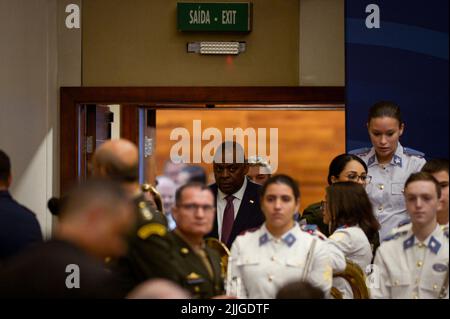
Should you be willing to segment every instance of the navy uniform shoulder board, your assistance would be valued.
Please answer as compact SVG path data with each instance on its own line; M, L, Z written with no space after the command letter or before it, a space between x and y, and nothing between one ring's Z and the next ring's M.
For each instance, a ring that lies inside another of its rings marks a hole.
M258 226L260 227L256 227L248 229L247 229L238 234L238 236L242 236L246 234L247 233L252 233L256 231L262 227L263 226Z
M326 237L318 230L318 226L314 224L305 224L307 225L302 225L300 226L301 230L312 235L317 237L322 240L325 240Z
M404 147L403 150L404 154L412 156L415 156L421 158L425 157L425 153L415 150L411 148Z
M411 223L410 219L406 219L400 222L399 223L397 226L398 228Z
M349 151L348 153L354 155L359 155L357 156L364 155L365 155L369 153L371 149L371 147L365 147L361 148Z
M396 239L401 237L402 236L407 234L409 232L407 231L399 231L392 235L385 238L384 241L388 241Z

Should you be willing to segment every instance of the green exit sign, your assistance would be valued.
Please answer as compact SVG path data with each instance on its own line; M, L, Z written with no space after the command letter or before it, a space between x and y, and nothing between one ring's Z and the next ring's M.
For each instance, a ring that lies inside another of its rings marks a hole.
M252 3L187 3L183 2L181 3L177 3L177 16L178 30L183 31L214 31L237 32L251 32L251 17Z

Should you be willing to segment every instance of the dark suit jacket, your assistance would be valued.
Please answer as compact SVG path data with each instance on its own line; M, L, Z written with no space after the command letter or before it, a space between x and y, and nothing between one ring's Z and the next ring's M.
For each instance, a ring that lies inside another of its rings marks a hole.
M259 191L261 186L250 181L248 181L240 207L235 219L229 240L226 244L230 249L236 237L243 232L250 229L260 227L264 221L264 217L260 208ZM209 235L210 237L219 238L218 233L217 213L216 215L213 230ZM215 198L217 198L218 188L217 184L210 185L210 188L214 194Z
M29 245L42 242L43 239L40 226L34 213L14 200L8 191L0 191L0 264L7 259L29 247Z

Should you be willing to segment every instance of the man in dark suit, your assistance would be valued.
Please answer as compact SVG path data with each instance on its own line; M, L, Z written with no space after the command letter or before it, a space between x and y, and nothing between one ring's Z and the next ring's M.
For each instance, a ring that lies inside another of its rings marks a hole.
M42 235L40 227L36 217L34 213L14 200L8 190L12 180L11 173L11 167L10 160L6 153L0 150L0 264L5 260L20 252L26 248L31 244L42 242Z
M219 146L214 157L214 161L213 166L216 183L210 186L216 198L216 217L213 230L209 235L219 239L229 247L230 247L237 236L246 230L258 227L264 222L264 217L260 209L259 194L260 186L248 180L246 177L248 170L248 165L245 159L245 154L241 145L235 142L226 141Z

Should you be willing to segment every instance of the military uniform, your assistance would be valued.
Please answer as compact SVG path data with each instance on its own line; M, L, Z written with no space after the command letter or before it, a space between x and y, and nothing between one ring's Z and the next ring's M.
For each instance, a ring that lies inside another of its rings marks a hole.
M449 251L448 226L443 230L438 224L432 233L424 242L420 242L413 233L411 227L407 230L401 230L394 235L386 239L379 248L375 258L373 278L371 293L372 298L419 299L425 299L438 298L443 286L447 289L445 298L448 298L448 281Z
M134 204L137 221L128 241L129 246L127 255L117 260L110 263L111 268L118 272L123 280L123 290L129 291L141 282L151 278L164 278L175 281L176 266L171 249L171 242L168 236L167 223L165 216L146 200L142 193L134 199Z
M344 225L337 228L335 232L329 237L329 242L341 250L344 254L346 258L355 263L361 268L363 272L365 271L367 266L370 265L373 257L372 253L372 249L367 237L363 231L359 226L350 226ZM333 286L335 287L343 293L343 298L346 299L353 298L353 293L351 287L345 279L341 278L333 278Z
M381 241L390 234L391 230L397 226L401 221L408 218L403 193L404 185L407 179L412 173L419 172L425 163L424 154L420 152L403 147L399 142L396 151L390 163L385 165L379 164L375 153L375 148L364 148L349 152L358 156L368 165L368 175L372 176L371 183L366 186L366 190L373 206L374 214L381 225L380 236Z
M191 292L194 298L201 298L199 299L211 298L215 296L224 294L224 275L221 271L220 257L216 251L206 246L199 251L194 250L183 238L179 232L176 230L168 234L172 241L173 252L175 256L175 262L177 266L176 273L176 283Z
M328 225L324 224L323 221L323 213L321 208L321 204L319 201L318 203L314 203L308 206L303 212L303 213L300 218L300 223L302 223L303 219L308 224L317 225L321 233L328 237L329 236L329 232Z
M228 266L227 293L234 294L230 290L232 283L239 288L234 288L234 293L241 298L275 298L277 292L283 285L296 280L307 280L328 294L331 288L333 272L330 259L330 251L325 241L308 231L302 230L297 224L279 239L272 236L264 224L254 232L248 232L238 237L232 246L231 255ZM340 252L341 264L345 264L343 254ZM314 242L314 252L310 252Z

